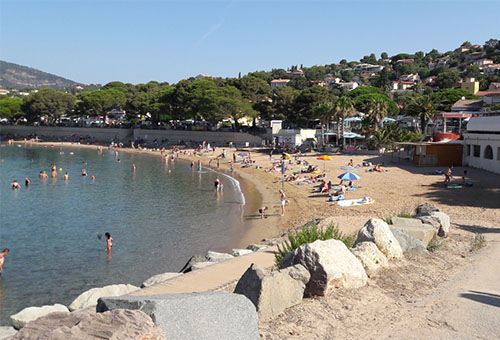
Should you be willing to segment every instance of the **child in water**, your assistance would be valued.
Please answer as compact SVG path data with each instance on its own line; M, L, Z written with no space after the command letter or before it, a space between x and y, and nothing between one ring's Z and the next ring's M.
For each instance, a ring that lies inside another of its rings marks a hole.
M111 251L111 249L113 245L112 243L113 239L108 231L107 233L106 231L105 236L107 240L107 245L106 250L109 254Z
M3 265L5 260L5 256L9 253L9 249L7 248L6 248L1 252L0 253L0 275L1 277Z

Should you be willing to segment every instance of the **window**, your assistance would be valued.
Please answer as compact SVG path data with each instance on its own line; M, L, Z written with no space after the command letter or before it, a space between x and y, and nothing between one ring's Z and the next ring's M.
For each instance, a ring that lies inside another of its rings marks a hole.
M493 159L493 151L491 146L489 145L487 145L484 151L484 158L487 159Z
M470 156L471 150L471 146L468 144L466 144L466 156Z
M480 145L473 145L473 156L476 157L480 157Z

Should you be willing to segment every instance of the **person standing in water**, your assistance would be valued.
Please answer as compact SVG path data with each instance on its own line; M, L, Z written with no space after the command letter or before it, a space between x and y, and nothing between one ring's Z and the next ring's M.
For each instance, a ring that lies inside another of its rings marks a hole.
M283 190L279 190L280 196L281 214L281 216L284 216L285 212L286 196Z
M67 171L63 176L62 179L66 181L69 180L69 175Z
M132 169L134 173L136 171L136 167L134 162L132 165Z
M31 182L28 177L25 177L25 186L28 187L29 186Z
M106 249L105 250L109 253L111 253L112 248L113 244L113 242L112 244L113 239L108 231L107 233L106 231L105 235L107 243Z
M14 182L10 183L10 186L11 184L13 190L16 190L21 188L21 186L17 180L16 179L12 181Z
M215 190L218 190L220 182L219 178L217 176L214 182L214 186Z
M6 255L9 253L9 249L7 248L5 248L0 254L0 277L2 274L2 270Z

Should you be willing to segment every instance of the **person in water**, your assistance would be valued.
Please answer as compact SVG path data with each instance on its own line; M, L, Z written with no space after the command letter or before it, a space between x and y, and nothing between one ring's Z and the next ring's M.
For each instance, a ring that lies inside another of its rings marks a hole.
M28 187L29 186L31 182L28 177L25 177L25 186Z
M220 181L218 177L217 176L214 182L214 188L217 190L219 187Z
M132 169L134 173L136 171L136 167L134 162L132 165Z
M94 174L91 178L92 181L95 181L95 177Z
M13 190L16 190L21 188L21 186L17 180L16 179L12 181L14 182L10 183L10 186L11 184Z
M57 171L53 170L51 176L53 177L51 178L56 178L57 176Z
M113 242L113 239L108 231L107 233L106 231L105 235L107 243L106 249L105 249L109 254L111 251L111 249L113 245L112 240Z
M2 273L2 270L6 255L9 253L9 249L7 248L5 248L0 254L0 277Z
M87 176L86 170L84 169L81 170L81 175L83 176Z
M69 180L69 175L67 171L63 176L62 179L66 181Z

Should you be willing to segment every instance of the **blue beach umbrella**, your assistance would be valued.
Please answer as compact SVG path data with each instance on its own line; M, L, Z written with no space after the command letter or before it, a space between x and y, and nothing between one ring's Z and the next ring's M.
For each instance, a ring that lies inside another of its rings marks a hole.
M249 155L246 153L239 153L238 156L242 157L246 157Z
M346 172L346 173L339 175L338 178L342 180L348 181L357 180L361 178L359 176L355 174L350 172Z

